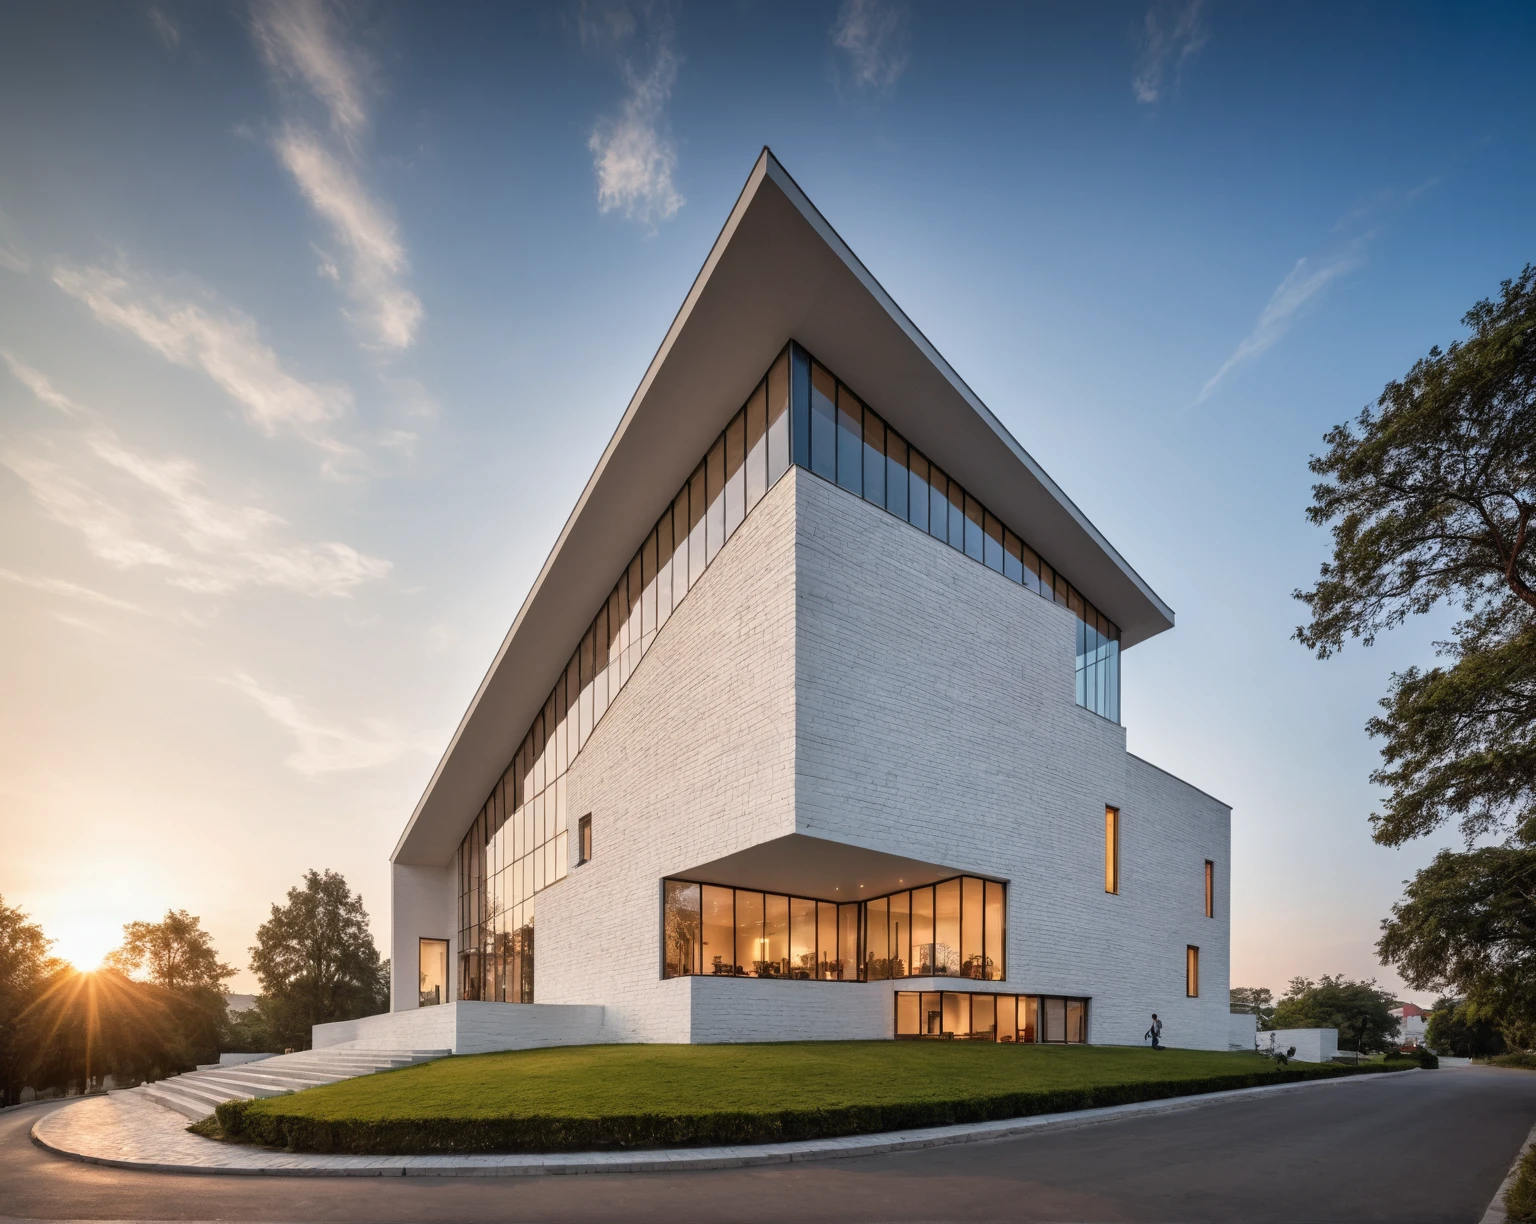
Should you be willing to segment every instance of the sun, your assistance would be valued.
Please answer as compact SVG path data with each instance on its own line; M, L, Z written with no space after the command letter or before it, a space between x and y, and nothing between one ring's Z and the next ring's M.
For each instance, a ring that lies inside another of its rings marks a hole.
M119 945L122 937L121 926L83 921L58 925L48 932L54 939L52 954L67 961L78 970L89 972L98 969L107 955Z

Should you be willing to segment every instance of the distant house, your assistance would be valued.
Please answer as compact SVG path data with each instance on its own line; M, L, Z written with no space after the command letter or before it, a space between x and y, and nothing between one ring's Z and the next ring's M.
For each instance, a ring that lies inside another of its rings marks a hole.
M1402 1046L1420 1046L1424 1044L1427 1022L1429 1012L1412 1003L1405 1003L1403 1006L1393 1009L1391 1013L1399 1022L1399 1041Z

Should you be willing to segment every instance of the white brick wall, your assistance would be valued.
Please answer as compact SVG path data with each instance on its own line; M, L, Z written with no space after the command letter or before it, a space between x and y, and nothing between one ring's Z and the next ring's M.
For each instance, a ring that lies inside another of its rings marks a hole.
M1163 1017L1167 1044L1226 1049L1228 930L1229 809L1187 785L1125 754L1124 729L1075 705L1072 615L823 480L796 472L799 537L796 574L797 818L798 831L1010 880L1006 990L1091 996L1090 1041L1136 1044L1155 1010ZM1120 893L1103 891L1104 805L1122 809ZM1184 997L1185 945L1201 946L1201 997ZM1217 918L1203 918L1203 864L1208 857L1217 864Z
M537 895L535 997L539 1002L604 1004L609 1040L689 1041L692 1033L691 991L684 982L661 982L660 880L697 864L794 831L794 474L782 478L737 531L669 620L567 774L569 818L593 813L594 860L574 867L567 879Z
M457 924L457 878L454 864L438 868L391 863L391 1009L395 1011L419 1009L419 940L424 937L449 939L450 994L456 993L458 939Z
M1125 730L1075 705L1072 615L883 512L796 468L755 509L668 623L568 773L570 819L593 813L594 859L572 873L537 897L535 1003L602 1006L604 1041L709 1041L890 1036L896 983L819 983L710 978L661 981L661 878L795 832L1009 880L1007 979L997 991L1091 996L1090 1041L1138 1044L1154 1009L1164 1018L1167 1045L1227 1048L1229 808L1125 752ZM445 895L451 927L454 878L405 875L396 867L395 955L414 965L416 932L400 925L431 921ZM1103 813L1106 803L1122 809L1121 893L1103 892ZM1185 998L1185 945L1201 947L1201 996ZM1216 862L1216 918L1203 917L1203 864Z

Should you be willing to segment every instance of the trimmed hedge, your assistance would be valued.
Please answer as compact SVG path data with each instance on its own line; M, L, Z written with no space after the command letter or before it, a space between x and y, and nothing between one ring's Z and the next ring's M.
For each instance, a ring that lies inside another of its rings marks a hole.
M282 1098L226 1102L217 1106L216 1117L227 1138L294 1151L373 1155L497 1153L534 1153L781 1142L1032 1116L1253 1087L1410 1069L1408 1064L1375 1063L1357 1067L1331 1066L1292 1068L1173 1081L1156 1081L885 1105L850 1105L824 1109L619 1115L587 1118L537 1115L472 1118L323 1119L283 1112Z
M1395 1063L1399 1062L1408 1063L1426 1069L1436 1069L1440 1066L1438 1056L1424 1048L1420 1047L1410 1050L1389 1050L1384 1057L1384 1061L1388 1063Z
M1476 1060L1480 1063L1509 1068L1536 1070L1536 1052L1513 1052L1493 1056Z

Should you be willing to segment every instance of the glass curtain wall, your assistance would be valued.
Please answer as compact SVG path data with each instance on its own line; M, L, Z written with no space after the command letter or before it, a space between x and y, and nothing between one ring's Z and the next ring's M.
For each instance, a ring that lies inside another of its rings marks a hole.
M1119 631L1041 557L958 484L916 450L802 348L792 342L781 353L666 508L602 604L460 847L460 998L532 1001L533 898L540 890L566 877L568 856L564 774L677 606L745 518L793 462L869 500L1009 579L1073 611L1076 618L1077 703L1114 721L1119 717ZM935 973L955 973L989 955L984 942L964 948L952 940L944 957L933 950ZM842 940L857 947L862 927L855 920Z
M868 981L919 976L953 976L983 980L1003 980L1006 957L1006 885L974 877L958 877L935 884L846 904L677 879L664 880L664 978L697 975L836 981Z
M960 1039L1010 1043L1085 1043L1088 999L984 993L897 991L895 997L896 1022L895 1033L898 1038Z

